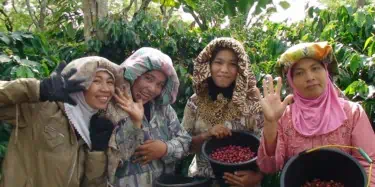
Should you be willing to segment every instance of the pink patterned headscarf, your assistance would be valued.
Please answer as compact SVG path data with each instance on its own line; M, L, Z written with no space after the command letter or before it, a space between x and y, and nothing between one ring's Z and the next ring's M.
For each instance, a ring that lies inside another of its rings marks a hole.
M323 93L317 98L313 99L309 99L302 97L302 96L295 87L293 83L291 68L290 67L287 74L287 78L289 85L293 88L294 98L293 96L294 103L291 105L293 125L296 131L305 136L310 136L321 135L329 133L335 130L340 127L347 118L343 108L343 104L342 103L343 99L338 97L338 95L331 80L330 80L328 71L326 71L327 84L325 89ZM324 67L327 68L327 65Z

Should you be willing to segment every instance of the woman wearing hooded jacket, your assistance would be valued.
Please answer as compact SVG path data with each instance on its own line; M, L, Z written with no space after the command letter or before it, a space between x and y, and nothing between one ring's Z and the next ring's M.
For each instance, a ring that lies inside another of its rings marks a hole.
M10 138L9 145L2 167L3 174L0 186L5 187L69 187L92 186L106 186L105 171L107 160L103 151L108 142L103 144L97 142L108 140L112 127L108 127L108 131L103 131L100 135L89 132L90 118L101 109L105 109L114 92L114 83L119 70L119 66L101 57L86 57L72 61L68 66L61 62L56 70L50 77L41 81L30 78L11 81L0 81L0 119L5 121L15 126Z
M155 178L164 173L174 173L175 162L187 153L191 142L191 138L186 131L182 128L175 112L171 105L176 99L179 83L179 81L171 60L169 56L156 49L144 47L135 52L120 65L125 69L124 74L125 82L119 85L115 96L117 103L115 106L110 105L109 109L106 114L108 119L117 125L111 138L109 146L109 165L108 172L110 183L115 186L120 187L151 187Z
M186 105L182 124L192 137L192 141L191 152L196 154L189 169L189 176L214 177L212 169L208 161L200 151L204 141L213 136L219 138L231 135L231 130L243 130L251 132L259 136L263 124L263 120L260 105L256 96L256 81L254 75L249 69L249 59L241 43L233 38L217 38L208 44L194 61L193 86L195 93L188 101ZM224 181L231 186L243 186L250 187L259 185L263 177L259 172L247 171L238 171L234 173L224 173Z

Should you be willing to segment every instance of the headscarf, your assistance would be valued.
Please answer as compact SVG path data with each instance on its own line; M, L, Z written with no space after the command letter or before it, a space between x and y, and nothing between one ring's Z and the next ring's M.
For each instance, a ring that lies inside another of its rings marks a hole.
M293 96L294 103L291 105L293 125L296 131L303 135L308 136L322 135L333 131L340 127L347 118L343 108L343 99L339 97L334 85L330 79L329 74L329 66L338 62L332 62L335 58L330 45L324 41L319 43L305 43L294 46L286 51L281 57L278 63L284 67L289 85L293 88L294 98ZM327 71L325 75L327 80L326 88L322 94L318 98L312 99L308 99L303 97L294 86L292 76L292 68L297 62L304 58L311 58L323 63L324 66ZM292 60L294 61L287 61Z
M154 102L155 104L164 106L175 102L178 91L179 84L179 80L176 72L173 66L171 58L167 55L156 49L148 47L144 47L137 50L120 65L123 70L124 68L123 77L121 80L116 80L116 87L121 89L124 93L125 92L131 97L131 87L134 83L137 78L143 74L149 71L155 70L159 70L163 72L167 77L167 81L162 91L160 96L156 98ZM129 116L129 114L119 107L113 102L111 102L108 107L106 114L105 114L107 118L111 120L114 124L118 124L120 121ZM146 117L149 116L149 109L146 105L145 109L145 113Z
M203 120L214 125L222 123L225 121L234 119L243 115L248 116L257 114L262 110L255 92L256 84L256 80L254 74L249 69L249 60L242 44L233 38L222 37L213 40L206 46L194 61L193 82L193 87L198 99L197 106L201 109L199 113ZM222 94L218 95L216 100L209 106L207 102L209 82L208 82L211 77L210 63L217 48L227 48L232 49L238 58L238 73L236 78L232 96L228 99L224 98ZM201 110L205 108L207 110Z
M170 57L162 52L156 49L148 47L144 47L139 49L123 62L120 66L125 68L124 74L124 78L129 81L132 86L135 80L140 76L146 72L154 70L158 70L164 73L167 77L167 81L162 91L160 96L155 100L156 104L164 105L171 104L175 102L178 91L179 84L179 80Z
M120 67L119 66L104 58L95 56L90 57L85 57L77 59L69 63L63 70L62 74L69 72L72 68L76 68L77 72L73 75L71 79L85 80L82 84L87 90L90 86L92 82L95 77L96 72L104 71L108 73L115 80L119 78ZM90 120L92 116L98 112L98 110L93 108L88 105L85 99L83 92L78 92L70 94L70 95L77 104L76 106L71 105L67 103L64 103L65 110L68 118L78 133L89 147L91 149L91 142L89 130Z

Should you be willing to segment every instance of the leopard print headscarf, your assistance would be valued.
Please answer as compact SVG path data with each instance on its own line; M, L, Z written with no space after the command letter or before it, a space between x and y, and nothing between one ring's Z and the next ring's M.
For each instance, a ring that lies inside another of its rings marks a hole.
M193 82L193 87L195 92L198 97L198 104L207 101L208 89L207 78L211 77L210 66L210 62L213 54L217 48L229 48L234 51L238 58L238 72L233 93L232 99L227 102L220 101L215 101L216 105L212 108L217 112L209 111L203 112L207 114L201 114L211 122L215 121L219 121L221 122L242 115L248 116L257 114L261 111L261 107L255 91L256 85L256 80L254 74L249 69L249 60L242 44L238 41L232 38L223 37L215 39L208 44L194 61ZM221 115L217 113L227 111L225 116L221 116L225 119L216 119ZM228 113L233 113L230 115L226 115Z

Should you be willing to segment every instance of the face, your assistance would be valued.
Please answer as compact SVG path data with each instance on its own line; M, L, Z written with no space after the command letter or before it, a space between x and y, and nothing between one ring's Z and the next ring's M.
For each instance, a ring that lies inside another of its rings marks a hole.
M143 103L144 104L154 99L160 95L166 83L167 79L166 75L160 71L156 70L152 70L143 74L136 79L132 87L132 94L136 101L137 100L142 99Z
M294 65L292 71L293 83L295 87L298 91L304 98L313 99L319 97L324 91L326 87L327 81L326 70L323 65L319 62L313 59L311 59L305 58L307 59L302 59Z
M227 49L224 49L219 51L216 55L214 59L211 63L211 72L212 78L217 87L224 88L226 88L230 86L236 79L238 71L238 67L237 65L238 59L235 53L231 50Z
M95 77L89 88L84 93L85 99L88 105L93 108L96 109L106 109L109 102L113 95L115 89L113 77L108 73L104 71L100 71L96 73Z

